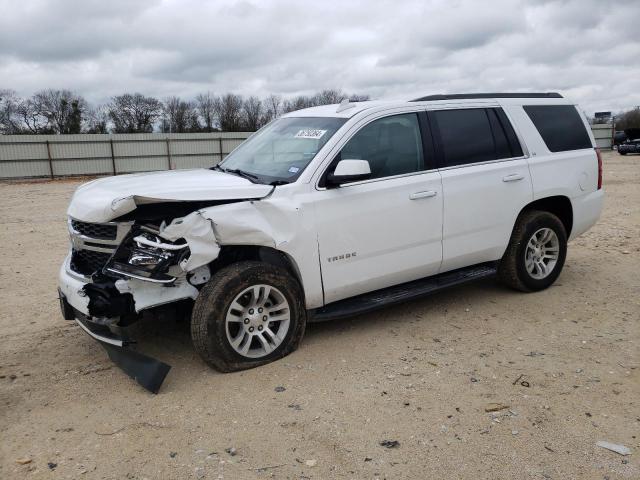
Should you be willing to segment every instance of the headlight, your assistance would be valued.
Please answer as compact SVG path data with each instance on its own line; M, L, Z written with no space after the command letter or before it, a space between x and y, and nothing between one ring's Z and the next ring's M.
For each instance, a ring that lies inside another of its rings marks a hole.
M103 270L105 274L115 274L127 277L141 279L159 283L172 283L176 278L166 273L169 269L190 253L186 243L173 243L160 238L152 228L143 226L134 226L129 234L118 248Z

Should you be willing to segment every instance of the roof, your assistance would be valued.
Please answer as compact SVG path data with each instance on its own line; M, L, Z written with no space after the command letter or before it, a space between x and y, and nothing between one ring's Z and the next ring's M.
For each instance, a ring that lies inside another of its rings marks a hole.
M478 93L456 94L445 94L431 95L411 100L413 102L425 101L448 100L471 99L486 99L509 98L564 98L558 92L541 92L543 93L535 92L526 93L514 92L506 92L504 93Z
M459 103L477 103L472 100L478 100L482 103L493 100L501 104L518 102L518 99L531 99L533 103L537 104L541 102L558 103L567 103L563 96L555 92L538 92L522 93L516 92L508 93L476 93L431 95L408 100L381 100L357 102L351 102L345 109L345 103L317 106L290 112L284 117L325 117L350 118L362 111L379 107L396 107L420 102Z

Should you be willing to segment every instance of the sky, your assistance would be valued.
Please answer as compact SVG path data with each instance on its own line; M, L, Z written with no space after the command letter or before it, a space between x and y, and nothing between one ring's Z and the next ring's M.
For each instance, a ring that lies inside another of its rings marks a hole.
M162 99L175 95L188 99L203 92L266 96L272 93L288 97L329 88L370 95L372 99L408 99L429 94L491 91L558 91L580 104L585 112L622 110L640 105L640 1L576 0L489 0L299 1L111 0L0 0L0 88L11 88L25 97L43 88L71 89L96 104L124 92L139 92Z

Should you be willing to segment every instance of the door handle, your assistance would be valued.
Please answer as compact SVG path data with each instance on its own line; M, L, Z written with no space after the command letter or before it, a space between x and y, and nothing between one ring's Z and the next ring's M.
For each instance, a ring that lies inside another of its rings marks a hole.
M524 175L515 173L516 174L511 174L504 177L502 179L503 182L510 182L519 181L524 179Z
M412 194L409 196L410 200L414 200L424 198L429 198L434 197L438 194L437 193L436 191L420 191L422 192L417 192Z

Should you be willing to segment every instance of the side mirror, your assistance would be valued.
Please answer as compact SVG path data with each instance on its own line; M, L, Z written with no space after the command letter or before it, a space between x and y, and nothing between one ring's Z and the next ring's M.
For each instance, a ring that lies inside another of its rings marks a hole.
M333 173L328 174L326 180L327 186L332 187L339 186L346 183L364 180L368 179L371 175L370 165L367 160L350 159L340 160Z

